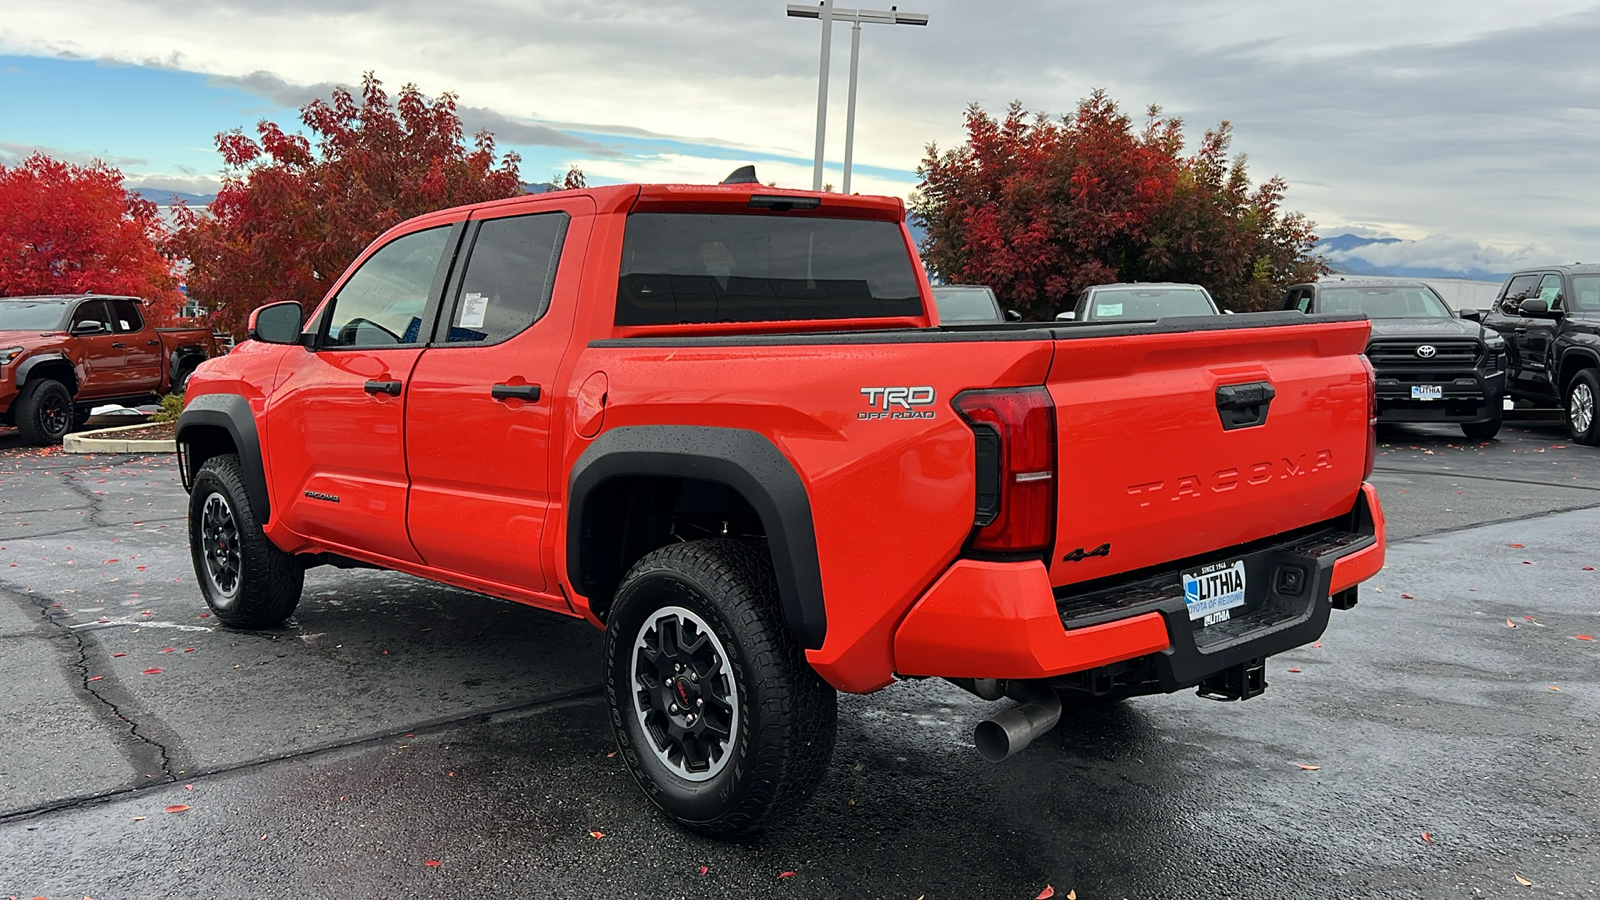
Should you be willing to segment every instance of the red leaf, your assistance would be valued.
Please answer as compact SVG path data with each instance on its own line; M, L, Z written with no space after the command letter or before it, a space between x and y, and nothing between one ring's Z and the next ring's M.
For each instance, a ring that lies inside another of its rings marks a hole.
M188 653L195 652L196 648L192 647L188 647L183 650L184 653Z
M162 674L164 670L160 668L148 668L150 669L143 670L141 674L150 675Z
M1056 895L1052 885L1047 884L1043 890L1038 894L1035 900L1048 900Z
M1401 599L1414 599L1413 595L1402 593L1399 595Z
M1524 547L1524 545L1520 543L1512 543L1507 546L1514 548L1520 549Z
M198 616L201 618L208 618L212 615L209 613L202 613Z
M1591 566L1583 566L1581 571L1595 571L1595 567Z
M1289 668L1287 671L1290 673L1300 673L1303 671L1298 668Z
M709 867L703 865L699 867L699 874L702 876L708 875Z
M796 875L796 871L787 871L781 872L778 876L779 879L784 879L792 877Z
M1534 565L1536 564L1532 561L1524 560L1523 559L1522 564L1529 565Z
M190 805L178 804L170 805L164 808L164 813L180 813L191 809Z
M127 653L123 652L117 652L112 654L114 658L115 657L125 657Z
M605 837L604 833L596 830L589 831L589 833L592 838L596 840L599 840Z
M430 867L437 867L442 864L437 860L430 860L432 859L425 861L424 865Z
M104 676L92 676L87 679L88 682L92 682L102 680Z
M1421 836L1424 841L1429 843L1433 843L1433 837L1425 830L1421 832Z
M1516 624L1508 617L1505 621L1506 626L1509 628L1517 628Z
M1592 641L1595 639L1593 637L1587 634L1580 634L1575 636L1575 640L1586 641Z
M175 648L171 647L167 647L160 650L159 652L164 654L167 653L175 652Z

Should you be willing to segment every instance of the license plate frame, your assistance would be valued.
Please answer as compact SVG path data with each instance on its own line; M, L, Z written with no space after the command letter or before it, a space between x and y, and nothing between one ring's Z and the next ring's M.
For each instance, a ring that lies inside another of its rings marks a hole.
M1247 604L1247 577L1245 560L1241 558L1210 564L1196 571L1180 572L1180 579L1190 621L1203 620L1202 628L1228 620L1232 615L1218 615Z
M1418 384L1411 386L1411 398L1415 400L1428 401L1443 399L1442 385L1433 384Z

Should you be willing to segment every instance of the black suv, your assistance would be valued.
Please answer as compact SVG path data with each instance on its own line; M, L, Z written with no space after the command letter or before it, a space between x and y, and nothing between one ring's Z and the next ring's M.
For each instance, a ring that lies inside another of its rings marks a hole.
M1600 265L1573 265L1528 269L1511 274L1484 321L1507 336L1508 345L1508 391L1514 399L1545 407L1561 407L1574 442L1600 444L1600 429L1596 420L1596 403L1600 393L1600 272Z
M1429 286L1419 282L1383 282L1339 280L1293 285L1285 293L1282 308L1310 313L1333 312L1365 312L1372 322L1372 333L1366 353L1376 373L1377 415L1380 423L1457 423L1468 438L1492 439L1502 425L1506 342L1495 330L1479 323L1477 310L1464 310L1459 318Z

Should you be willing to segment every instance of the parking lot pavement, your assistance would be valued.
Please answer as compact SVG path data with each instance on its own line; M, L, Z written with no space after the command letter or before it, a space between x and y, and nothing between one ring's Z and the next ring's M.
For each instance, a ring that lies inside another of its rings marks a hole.
M792 825L742 843L692 838L648 809L617 757L598 688L598 636L583 624L385 573L314 569L299 613L283 630L233 633L204 618L182 535L183 495L168 457L73 458L23 449L0 453L0 675L11 688L0 695L0 896L466 896L1035 897L1045 885L1090 897L1505 897L1525 880L1551 895L1600 896L1600 641L1600 591L1600 508L1537 515L1538 506L1600 506L1600 450L1567 446L1555 430L1536 424L1481 447L1428 427L1387 434L1376 477L1396 536L1387 567L1319 643L1272 659L1267 694L1243 704L1215 704L1181 693L1076 713L1022 755L995 767L976 757L969 730L992 707L939 681L905 682L877 695L842 698L839 748L816 799ZM1528 472L1548 473L1546 493L1529 502ZM1450 530L1454 521L1501 523Z

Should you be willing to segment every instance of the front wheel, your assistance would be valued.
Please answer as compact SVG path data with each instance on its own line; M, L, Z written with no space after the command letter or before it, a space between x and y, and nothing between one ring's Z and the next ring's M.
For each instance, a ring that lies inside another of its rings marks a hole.
M1464 423L1460 426L1466 438L1478 440L1488 440L1495 437L1503 425L1503 409L1497 407L1492 418L1483 422L1471 423ZM1501 403L1496 398L1495 403Z
M770 559L762 546L747 542L717 539L676 544L651 552L632 567L619 586L606 632L604 676L614 730L626 764L651 801L688 829L719 838L758 830L801 805L812 793L827 767L835 738L836 694L807 664L782 615Z
M189 532L192 560L207 605L223 624L241 629L257 629L279 625L291 615L298 604L303 589L304 565L271 543L260 527L258 515L249 500L238 455L225 453L206 460L194 477L189 508Z
M1567 387L1565 409L1568 429L1573 441L1589 445L1600 443L1600 423L1597 423L1596 408L1597 398L1600 398L1600 381L1596 377L1594 369L1584 369L1577 373Z
M37 378L26 383L21 390L15 405L16 425L24 442L37 446L59 445L74 423L74 406L71 394L66 385L52 378Z

